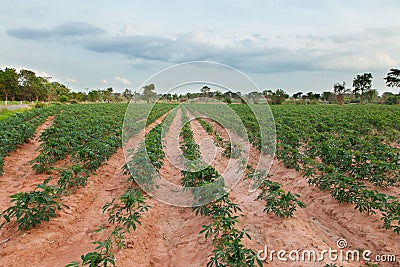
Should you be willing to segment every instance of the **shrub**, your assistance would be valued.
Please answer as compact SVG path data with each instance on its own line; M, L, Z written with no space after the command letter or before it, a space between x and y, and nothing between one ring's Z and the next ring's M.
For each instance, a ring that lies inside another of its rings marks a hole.
M69 100L68 96L64 95L60 95L59 97L59 101L62 103L64 103L68 101Z

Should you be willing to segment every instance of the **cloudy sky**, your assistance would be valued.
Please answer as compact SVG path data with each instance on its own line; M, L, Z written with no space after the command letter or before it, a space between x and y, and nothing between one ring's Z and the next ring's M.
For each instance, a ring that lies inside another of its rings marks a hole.
M89 0L53 1L48 0L8 1L2 0L0 4L0 68L11 67L33 69L40 75L52 76L54 80L64 83L74 90L112 87L119 92L128 87L135 90L150 76L165 68L178 63L193 61L215 61L234 67L246 74L262 89L284 88L289 93L314 91L320 92L332 89L334 83L344 81L350 86L355 75L371 71L374 77L373 86L381 92L388 91L396 92L400 89L386 88L383 79L390 68L400 68L400 2L396 0L313 1L309 0L217 1L181 1L175 0L161 1L98 1Z

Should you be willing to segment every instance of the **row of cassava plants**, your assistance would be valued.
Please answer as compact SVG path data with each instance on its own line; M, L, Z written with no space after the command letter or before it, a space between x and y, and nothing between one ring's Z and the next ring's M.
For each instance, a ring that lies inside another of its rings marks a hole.
M46 129L42 134L40 140L42 141L40 155L32 161L33 165L32 168L38 173L50 173L50 170L59 177L55 185L47 185L55 189L52 190L38 184L34 190L15 194L10 197L12 205L0 214L5 219L1 226L12 222L17 224L19 230L27 230L39 224L43 221L48 221L50 217L55 217L55 210L66 206L61 204L63 197L79 187L87 184L88 175L93 172L110 156L115 152L117 147L119 147L117 134L113 134L106 129L110 129L111 121L115 121L116 113L123 117L123 112L115 112L115 107L108 105L75 105L71 106L64 106L62 110L56 114L52 126ZM73 152L77 152L71 158L71 165L64 167L55 167L52 165L60 159L64 159ZM107 109L108 114L112 114L106 124L106 113L101 113L105 118L97 119L98 113ZM100 132L104 132L111 138L107 143L100 139L101 135ZM53 178L51 175L45 182L46 186ZM75 159L79 157L86 160L80 162ZM98 157L91 160L90 155L95 155ZM96 139L100 141L96 145ZM11 220L14 216L15 220Z
M255 251L244 246L242 242L244 238L251 238L249 234L244 230L238 230L237 227L241 210L239 206L231 201L229 197L229 193L225 193L217 200L205 205L194 207L193 210L198 214L211 218L212 222L207 225L202 225L203 229L199 234L204 234L206 239L212 238L212 243L214 247L213 254L206 266L256 266L254 265L262 266L262 262L257 257ZM215 169L209 165L200 171L190 171L191 164L189 163L186 170L182 170L182 185L188 187L194 187L206 185L218 181L223 181ZM183 110L182 117L183 126L180 134L181 140L181 148L186 159L191 162L201 161L201 154L198 146L195 142L187 115ZM217 184L216 189L223 189L223 182Z
M313 106L307 107L289 106L285 107L271 106L276 126L277 149L276 154L278 159L283 161L286 167L292 168L302 173L308 179L309 183L329 192L339 203L353 203L360 212L371 213L381 211L384 229L393 229L396 233L400 233L400 207L397 197L379 192L379 188L398 186L400 182L400 163L398 165L400 136L400 107L366 106L361 107L351 106L344 107L334 106ZM262 137L272 129L269 109L261 105L230 105L231 109L240 117L247 130L249 141L260 150L269 151L263 147L264 143L269 145L269 141L263 143ZM234 121L234 117L221 105L205 106L195 104L194 108L204 114L215 116L226 123ZM240 135L244 134L236 122L231 129Z
M78 188L86 186L89 175L94 173L121 145L121 128L126 105L118 104L100 104L98 105L77 105L63 107L62 112L57 113L52 127L46 129L42 136L41 154L34 161L33 168L38 172L53 171L58 178L56 185L47 185L52 179L51 175L46 181L44 185L54 187L54 190L49 190L40 183L33 191L14 194L10 197L12 205L1 213L2 222L0 228L10 223L17 225L19 230L27 230L55 216L55 210L68 207L62 204L62 198ZM151 114L152 120L160 116L174 105L156 105ZM54 163L61 159L65 159L69 154L71 158L69 166L61 167L53 167Z
M249 164L247 164L246 171L246 178L261 181L260 187L261 193L257 196L257 200L261 200L265 202L264 212L268 213L273 212L276 216L283 217L292 217L297 208L297 207L304 208L305 204L299 200L300 195L285 191L280 183L269 180L272 176L267 174L265 170L256 170ZM239 144L232 142L231 143L223 139L215 129L204 119L197 118L197 119L204 129L212 136L215 143L224 147L223 155L233 158L240 158L242 162L246 161L241 154L242 150L240 148Z
M201 113L200 113L198 109L194 108L193 109L190 105L186 107L190 110L190 112L196 115L196 119L207 133L213 138L213 143L214 141L215 145L224 149L222 153L223 156L230 158L236 159L240 157L242 152L241 145L231 140L229 141L224 140L218 132L212 126L211 124L207 121L211 119L206 117ZM215 120L212 122L223 128L223 126L216 121Z
M158 124L153 128L149 132L145 137L145 141L141 143L136 151L131 151L132 155L129 161L123 167L124 173L129 175L128 181L129 188L117 198L114 198L111 202L107 202L103 207L103 213L108 213L108 224L114 226L112 230L103 241L96 241L92 243L97 245L94 251L89 252L81 256L81 262L72 262L65 267L82 265L97 266L115 266L116 259L114 251L126 247L126 234L130 234L132 230L135 231L137 226L141 224L140 219L143 213L147 211L151 207L146 204L146 198L142 190L138 189L136 182L137 181L149 191L153 188L153 180L156 176L155 171L160 169L165 156L162 143L162 130L165 123L168 126L171 122L170 117L166 117L162 123ZM94 232L100 232L106 228L103 226Z
M18 145L21 145L29 139L33 137L38 126L42 124L49 116L57 112L60 107L55 106L52 107L35 108L31 110L15 114L6 119L0 121L0 177L3 173L4 157L16 149Z
M276 124L278 144L276 156L284 162L285 166L302 172L310 184L315 186L324 191L328 191L339 203L353 203L356 209L366 214L381 212L384 228L393 229L396 233L400 233L400 205L397 197L379 192L379 188L399 186L400 182L399 148L392 143L399 143L400 108L396 107L371 106L355 107L322 106L306 107L290 106L292 107L272 107ZM256 119L247 106L243 105L231 106L242 119L249 132L256 132L249 138L253 138L253 143L260 143L259 127L255 126Z
M216 130L203 118L197 118L197 120L206 131L209 135L211 135L215 144L220 147L224 149L221 154L226 157L236 159L240 157L241 157L242 150L240 144L237 143L231 140L229 141L224 140Z

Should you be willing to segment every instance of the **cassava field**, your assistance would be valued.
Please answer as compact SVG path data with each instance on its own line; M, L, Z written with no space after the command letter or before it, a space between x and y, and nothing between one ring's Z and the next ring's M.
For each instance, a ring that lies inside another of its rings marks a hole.
M0 266L286 266L400 266L400 107L384 105L287 105L271 106L273 117L268 113L265 105L183 104L179 105L159 103L153 106L149 104L136 104L126 116L127 104L62 105L35 109L10 116L0 122ZM186 192L195 203L202 203L205 197L219 196L206 205L170 205L151 196L161 191L159 184L160 177L178 186L192 187L205 186L204 192ZM230 190L226 190L229 179L240 174L244 177ZM203 167L194 171L188 162L197 162ZM269 156L272 161L263 168L262 160ZM232 113L239 118L244 128L235 123ZM176 165L185 159L184 169ZM250 184L258 186L249 191Z

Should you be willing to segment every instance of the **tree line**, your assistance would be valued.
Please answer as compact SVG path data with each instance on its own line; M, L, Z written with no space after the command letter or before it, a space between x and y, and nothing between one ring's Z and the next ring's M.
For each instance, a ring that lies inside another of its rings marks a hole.
M111 87L104 89L94 89L87 92L78 92L72 91L65 85L56 81L50 81L52 77L45 77L37 76L36 73L30 70L23 69L18 71L14 68L6 67L4 70L0 68L0 99L6 102L9 101L26 101L61 102L120 102L129 100L133 95L128 88L124 93L115 93Z
M223 93L219 90L213 91L207 86L203 86L199 92L189 92L185 94L171 94L157 95L155 91L155 84L144 85L142 93L128 89L121 93L115 92L112 87L104 89L87 89L87 92L78 92L72 91L65 85L55 81L50 81L52 77L41 77L36 75L34 71L22 69L18 72L15 68L8 68L0 69L0 98L5 101L37 101L52 102L56 101L63 102L111 102L142 101L149 102L154 100L158 97L165 101L184 101L196 98L204 97L205 99L212 98L229 103L246 101L254 103L260 103L266 100L271 104L282 104L283 102L302 103L312 103L320 101L341 104L352 102L362 104L367 102L371 103L376 102L388 104L400 104L400 94L394 94L390 92L385 92L380 98L377 90L372 88L372 81L373 77L371 73L365 73L354 76L351 88L346 87L346 82L334 83L332 90L321 93L307 92L309 93L298 92L290 96L282 89L270 90L268 89L261 92L254 91L246 94L228 91ZM400 69L391 69L384 78L387 87L400 87Z
M265 90L261 92L254 91L244 95L240 92L230 92L222 93L219 91L212 92L208 86L204 86L199 93L188 93L185 95L164 95L163 99L168 101L175 100L185 100L205 96L218 99L230 103L233 101L247 101L253 103L259 103L266 100L270 104L281 104L285 102L294 103L314 103L321 101L340 104L351 103L355 103L364 104L365 102L372 103L395 104L400 104L400 93L396 94L389 92L385 92L380 97L377 90L372 88L372 81L373 77L371 73L363 73L355 76L352 83L352 88L347 88L345 82L334 84L332 90L321 93L307 92L309 93L298 92L290 96L282 89L270 90ZM383 78L386 82L386 87L400 87L400 69L390 69L385 78Z
M50 82L50 77L44 77L36 76L35 72L23 69L17 72L15 68L5 68L4 70L0 69L0 97L5 101L47 101L49 102L57 100L61 96L70 94L70 90L64 85L56 81Z
M321 94L312 92L305 94L302 92L298 92L292 95L292 98L281 89L277 89L274 93L272 90L267 90L263 91L263 96L272 104L281 104L289 98L294 102L300 102L304 103L306 101L310 102L321 101L340 104L349 103L358 103L363 104L366 102L371 103L400 104L400 92L396 94L389 92L384 92L380 97L377 89L372 89L372 81L373 77L371 73L362 73L364 74L359 74L354 77L351 88L346 87L346 84L343 80L342 84L338 82L333 85L333 91L326 91ZM400 69L391 68L384 78L387 87L400 87ZM255 91L252 93L258 95Z

